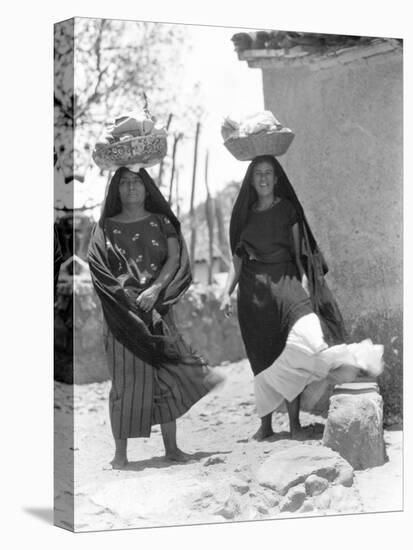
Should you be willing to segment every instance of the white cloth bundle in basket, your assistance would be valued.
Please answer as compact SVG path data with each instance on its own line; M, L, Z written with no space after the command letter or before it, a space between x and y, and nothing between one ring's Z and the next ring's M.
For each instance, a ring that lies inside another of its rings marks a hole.
M257 156L269 154L268 155L278 156L284 154L287 150L294 137L294 133L290 129L283 126L275 117L271 111L263 111L243 118L227 116L224 120L221 128L221 132L224 139L224 145L237 160L251 160Z
M115 170L120 167L124 166L135 169L141 167L145 168L159 164L167 152L167 133L164 128L156 125L151 117L145 114L141 114L136 116L126 116L118 118L108 129L108 131L103 140L97 143L91 157L101 169Z

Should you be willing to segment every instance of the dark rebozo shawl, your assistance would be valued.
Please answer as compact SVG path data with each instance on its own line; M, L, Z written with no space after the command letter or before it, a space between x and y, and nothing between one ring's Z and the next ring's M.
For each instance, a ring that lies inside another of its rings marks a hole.
M140 359L156 367L166 363L177 362L184 359L178 353L171 337L158 334L140 317L138 308L132 308L130 303L121 285L111 271L108 260L107 240L112 238L106 234L104 227L106 218L111 217L120 212L121 208L118 187L123 172L127 168L120 168L115 173L110 183L101 218L94 228L89 246L88 259L93 283L102 305L103 313L109 329L115 338ZM179 245L179 263L176 271L171 281L161 293L154 308L163 316L173 304L177 302L190 285L192 279L187 249L181 231L179 222L161 193L145 169L140 169L139 175L144 183L146 190L145 208L150 212L167 216L177 232ZM119 253L111 246L111 253Z
M326 339L330 343L338 344L347 341L347 336L342 316L338 306L325 280L325 276L328 271L328 267L315 239L307 221L301 204L284 170L276 158L267 155L257 157L250 163L233 208L230 223L230 243L233 254L240 241L241 233L247 222L251 207L257 199L256 191L251 184L253 169L258 162L265 161L270 162L274 168L274 173L278 176L277 189L281 197L287 198L297 210L300 240L300 255L303 266L309 280L310 294L313 309L320 319Z

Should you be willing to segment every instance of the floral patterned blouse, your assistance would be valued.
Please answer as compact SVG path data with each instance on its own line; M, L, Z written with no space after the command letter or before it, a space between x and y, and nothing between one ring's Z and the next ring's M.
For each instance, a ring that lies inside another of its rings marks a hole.
M178 237L175 229L167 217L162 214L150 214L141 220L130 222L124 222L107 218L105 222L106 243L111 270L123 288L132 287L140 291L150 286L159 275L163 265L167 259L168 252L167 241L169 237Z

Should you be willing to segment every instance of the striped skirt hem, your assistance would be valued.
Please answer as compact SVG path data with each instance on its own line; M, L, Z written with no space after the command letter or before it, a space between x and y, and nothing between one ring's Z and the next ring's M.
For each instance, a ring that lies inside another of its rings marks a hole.
M222 381L221 377L213 373L212 369L206 366L198 365L167 365L157 368L141 360L135 356L109 333L107 343L108 363L112 384L109 396L109 412L113 436L117 439L122 439L140 437L149 437L153 425L167 423L180 417L211 390Z

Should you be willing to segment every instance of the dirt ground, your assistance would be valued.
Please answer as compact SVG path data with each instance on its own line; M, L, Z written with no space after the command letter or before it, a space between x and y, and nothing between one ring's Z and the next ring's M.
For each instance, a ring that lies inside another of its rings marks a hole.
M193 454L193 460L184 464L175 464L163 459L163 447L159 426L154 427L151 438L129 440L129 468L121 471L112 470L109 465L114 449L109 421L108 404L109 382L75 386L73 403L70 386L56 383L55 415L56 475L58 479L55 494L55 521L69 527L72 519L66 509L74 499L75 508L74 521L76 531L83 531L263 519L285 517L288 513L279 511L268 492L263 491L256 480L256 472L273 450L293 444L288 433L288 419L286 413L273 413L273 426L276 436L264 442L257 442L249 439L258 427L258 419L255 412L252 375L246 360L217 368L228 377L225 385L201 400L178 421L178 443L183 451ZM389 459L383 466L355 472L354 482L346 507L337 508L327 504L324 510L308 511L311 515L402 510L402 430L385 431L386 451ZM308 436L301 444L320 445L325 418L303 412L300 418ZM67 435L74 406L75 441ZM75 482L74 493L71 484L71 452L74 453Z

